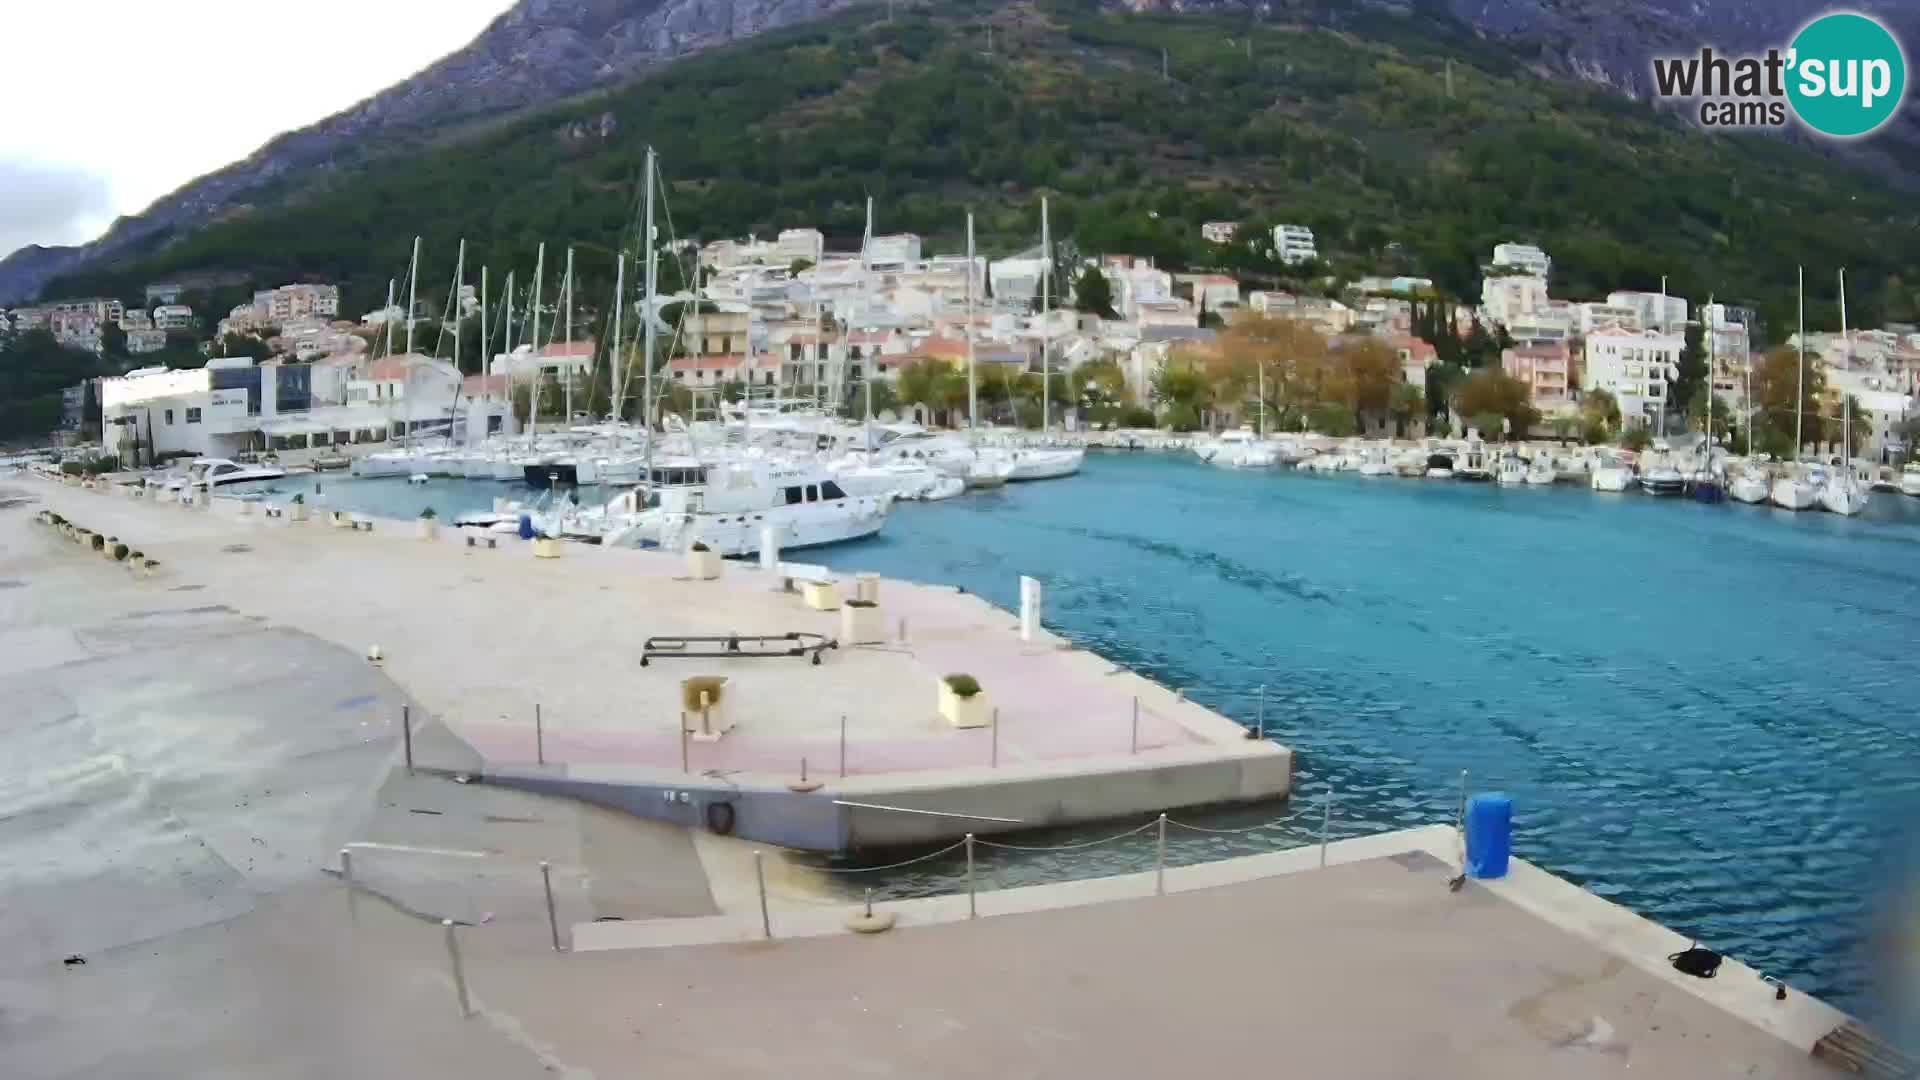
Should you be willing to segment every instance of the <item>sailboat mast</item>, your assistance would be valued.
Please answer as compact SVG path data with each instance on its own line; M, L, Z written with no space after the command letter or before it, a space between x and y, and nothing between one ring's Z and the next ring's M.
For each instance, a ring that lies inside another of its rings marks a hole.
M1805 362L1804 289L1804 266L1797 268L1798 291L1796 348L1797 352L1797 380L1796 384L1794 461L1798 464L1801 455L1802 419L1804 396Z
M514 345L513 332L513 297L515 277L514 272L510 270L507 279L504 291L504 305L505 303L503 350L506 355L511 357Z
M1041 322L1043 374L1043 401L1042 430L1043 436L1050 428L1050 335L1048 329L1048 317L1050 310L1050 281L1052 270L1052 254L1048 216L1048 200L1043 195L1041 209L1042 241L1042 317Z
M565 337L567 350L564 397L565 405L565 424L571 424L574 416L572 397L574 378L574 373L571 367L573 344L573 315L575 288L573 247L568 245L565 284L566 300Z
M481 377L482 403L483 412L490 413L490 359L488 355L490 340L487 299L489 286L488 267L483 263L479 296L479 308L481 336L480 340L479 373Z
M657 246L655 236L655 192L656 158L654 149L649 145L645 165L644 225L642 239L645 246L644 299L642 309L643 329L643 435L645 439L645 470L643 481L650 484L652 479L651 464L654 441L652 419L654 404L652 385L656 339Z
M977 385L974 355L973 298L973 280L976 258L973 214L969 212L966 219L966 233L967 251L964 336L967 350L968 409L968 426L971 431L976 426L977 406Z
M1706 452L1707 464L1710 468L1713 445L1712 432L1713 384L1717 355L1717 344L1714 332L1714 295L1710 294L1705 320L1705 334L1707 338L1709 351L1708 398L1706 409L1706 431L1707 439Z
M392 356L391 350L393 341L393 329L391 311L395 301L396 281L390 278L387 293L387 300L385 312L384 341L385 350L382 356Z
M538 247L536 266L536 278L532 299L532 331L530 340L533 350L534 374L530 408L530 432L537 434L539 407L544 372L540 356L540 323L544 273L544 241Z
M450 302L450 306L454 324L453 362L457 372L461 372L460 359L460 326L462 321L461 290L464 274L464 262L466 243L463 237L459 242L453 290Z
M866 433L865 438L869 462L872 455L872 423L873 419L872 392L873 373L871 364L864 363L860 372L863 384ZM866 205L866 232L863 242L862 256L863 272L863 291L870 293L871 283L870 247L873 229L873 200L869 195Z
M621 416L622 394L620 357L622 344L624 297L625 252L622 248L617 257L616 286L613 325L613 346L609 356L609 383L612 424L617 425Z
M1845 272L1843 267L1838 273L1840 318L1843 347L1843 365L1850 372L1852 368L1851 340L1847 324L1845 288ZM1842 475L1848 478L1847 487L1851 487L1852 454L1850 432L1851 408L1851 395L1843 392L1843 446Z

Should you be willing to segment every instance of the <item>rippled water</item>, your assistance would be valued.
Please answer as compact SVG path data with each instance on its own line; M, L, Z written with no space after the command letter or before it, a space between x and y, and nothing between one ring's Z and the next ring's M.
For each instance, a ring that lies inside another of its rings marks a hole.
M1845 1007L1860 1008L1866 968L1858 952L1873 905L1875 874L1920 788L1920 727L1913 684L1920 639L1920 500L1880 492L1862 518L1550 489L1284 473L1232 473L1158 455L1092 455L1079 478L897 508L880 539L807 555L845 569L957 584L1013 608L1020 573L1045 582L1047 625L1090 648L1251 724L1264 683L1268 733L1298 750L1296 804L1193 816L1194 825L1244 828L1292 811L1292 823L1227 836L1173 830L1168 858L1176 864L1317 840L1322 791L1334 788L1334 836L1452 820L1463 768L1476 791L1502 789L1515 797L1518 853L1592 890ZM1143 868L1153 863L1152 830L1130 840L1070 853L981 852L982 878L991 886ZM334 504L409 516L431 500L442 513L485 507L499 486L442 481L423 489L383 481L327 483ZM965 868L957 855L848 881L903 896L958 885ZM1019 839L1024 844L1071 843L1123 831L1123 824Z

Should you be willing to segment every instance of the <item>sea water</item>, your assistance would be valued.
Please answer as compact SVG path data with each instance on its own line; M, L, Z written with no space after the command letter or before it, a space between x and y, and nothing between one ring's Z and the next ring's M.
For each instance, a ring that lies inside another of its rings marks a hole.
M1045 624L1075 642L1252 726L1263 714L1268 735L1297 751L1293 805L1175 816L1216 833L1173 828L1168 861L1181 863L1317 842L1327 791L1333 837L1455 820L1463 769L1471 791L1504 790L1515 800L1516 854L1841 1007L1863 1009L1867 969L1861 950L1880 900L1878 876L1920 789L1920 726L1914 680L1920 669L1920 500L1881 492L1860 518L1586 490L1211 468L1174 456L1093 453L1081 475L929 504L899 504L878 539L807 552L808 561L965 588L1014 609L1021 574L1044 582ZM530 492L482 482L321 479L329 506L408 518L430 504L444 517ZM1152 830L1123 841L1058 853L982 849L981 875L995 886L1143 869L1155 859ZM958 855L847 880L892 897L955 889L965 871ZM1028 847L1085 842L1141 822L1018 838Z

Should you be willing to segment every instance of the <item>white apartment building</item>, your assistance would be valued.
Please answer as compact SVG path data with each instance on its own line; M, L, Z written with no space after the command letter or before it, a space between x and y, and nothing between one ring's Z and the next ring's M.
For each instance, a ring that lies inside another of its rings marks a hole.
M1314 234L1308 226L1294 224L1279 224L1273 228L1274 251L1277 258L1289 265L1296 265L1316 259L1318 255Z
M1239 283L1227 274L1197 274L1181 274L1174 276L1176 284L1189 286L1194 304L1205 311L1220 313L1239 306L1241 302Z
M141 355L158 351L166 346L166 331L149 327L135 327L125 331L126 337L125 348L130 355Z
M164 305L153 309L152 316L154 327L161 330L191 330L193 326L193 314L191 308L183 305Z
M120 300L105 298L88 298L84 299L55 301L43 306L50 317L65 316L84 316L99 323L116 322L125 314L124 304Z
M1684 298L1653 292L1629 291L1616 291L1608 294L1607 305L1632 308L1637 312L1640 327L1665 331L1677 327L1683 327L1688 320L1689 304Z
M817 228L786 229L778 234L774 250L775 258L789 266L796 260L805 260L816 265L824 255L824 236Z
M1238 222L1230 222L1221 221L1202 223L1201 234L1204 241L1217 244L1225 244L1231 242L1239 226Z
M1572 305L1573 327L1578 334L1586 335L1608 326L1631 330L1638 330L1643 328L1639 318L1639 309L1625 305L1618 305L1602 302L1580 302Z
M1666 404L1668 384L1678 377L1678 365L1684 346L1684 335L1607 328L1586 337L1582 378L1583 391L1606 390L1615 397L1625 423L1642 423L1656 417Z
M338 286L332 285L308 284L290 284L275 289L255 292L253 303L255 313L259 318L275 321L319 317L331 318L338 316L339 306Z
M911 267L921 261L922 238L916 234L902 233L872 237L867 243L864 254L866 263L874 269Z
M1483 277L1481 304L1482 312L1487 319L1511 327L1514 323L1547 311L1549 303L1546 278L1527 274L1489 275Z
M1492 265L1498 267L1513 267L1544 281L1550 276L1551 259L1540 247L1531 244L1511 242L1497 244L1493 250Z

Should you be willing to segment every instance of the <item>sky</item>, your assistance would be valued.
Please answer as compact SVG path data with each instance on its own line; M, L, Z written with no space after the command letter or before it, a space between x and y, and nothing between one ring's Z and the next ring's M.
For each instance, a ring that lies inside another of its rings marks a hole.
M277 134L309 125L394 84L470 41L513 0L332 0L320 5L295 5L263 0L179 0L173 5L147 6L124 0L11 0L0 26L0 100L7 103L6 121L0 124L0 257L28 243L71 244L94 239L119 215L135 213L183 184L253 152Z

